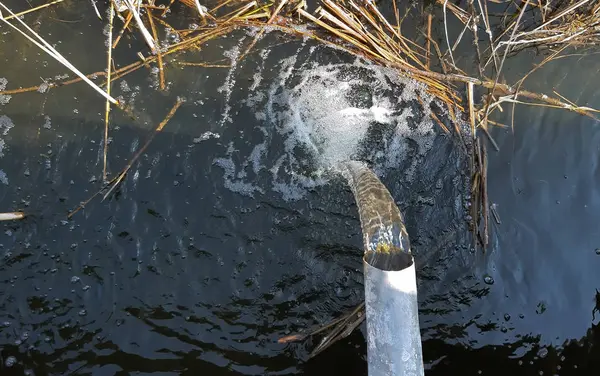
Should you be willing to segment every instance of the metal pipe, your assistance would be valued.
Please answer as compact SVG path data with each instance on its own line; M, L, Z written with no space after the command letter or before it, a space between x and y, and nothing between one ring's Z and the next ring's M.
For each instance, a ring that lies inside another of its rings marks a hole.
M368 372L369 376L420 376L424 375L421 340L419 322L415 265L412 255L405 253L398 253L395 260L389 260L385 262L393 265L393 270L386 270L378 268L376 263L370 263L374 255L372 251L363 257L365 288ZM382 260L380 255L377 260Z
M389 191L373 172L364 163L353 161L345 163L344 174L354 194L358 207L365 249L363 260L365 287L365 304L366 308L368 376L423 376L424 372L419 322L416 277L414 262L407 233L402 216Z

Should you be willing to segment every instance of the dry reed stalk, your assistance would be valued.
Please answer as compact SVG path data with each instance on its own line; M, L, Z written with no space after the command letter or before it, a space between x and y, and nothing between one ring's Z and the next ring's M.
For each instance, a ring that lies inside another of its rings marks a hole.
M226 24L231 22L235 20L241 15L247 12L248 10L257 6L257 2L255 0L221 17L221 21L219 22L222 24Z
M483 206L482 213L484 223L483 226L483 246L484 252L489 244L489 210L488 187L487 181L488 163L487 149L484 143L481 145L482 161L481 171L482 183L482 187L481 191L482 195L482 202Z
M132 13L137 25L141 32L146 42L154 55L157 53L157 47L154 42L151 35L148 31L143 22L138 11L135 7L131 2L131 0L123 0L131 13Z
M163 58L160 49L157 49L157 57L159 72L159 89L163 92L165 89L165 75L163 62ZM157 46L159 44L158 35L154 23L152 14L150 10L148 10L147 13L148 18L152 32L153 38Z
M110 97L111 87L112 58L112 46L113 24L114 17L115 11L114 5L111 1L109 8L109 20L108 41L107 64L107 69L106 92ZM110 101L106 100L105 109L105 121L104 138L103 161L103 181L106 181L107 177L107 163L108 141L109 120L110 110Z
M428 12L427 21L427 29L426 50L426 67L429 71L431 64L431 38L432 18L432 14Z
M494 38L491 29L487 7L487 2L484 0L482 5L482 0L477 0L479 6L480 12L480 16L484 23L486 33L488 36L489 42L492 49L492 54L491 56L494 63L495 70L499 70L498 66L499 66L497 57L495 53L493 52L494 48ZM480 69L483 71L483 68Z
M430 115L435 122L439 125L446 134L450 134L450 133L449 129L448 129L434 112L430 112Z
M446 11L448 0L444 0L443 5L443 14L444 24L445 34L448 51L450 55L451 61L453 66L456 67L456 66L452 52L452 49L450 44L448 31L447 20L447 13ZM465 22L465 25L469 23L467 22L469 21Z
M204 6L200 4L199 0L195 0L194 4L199 14L203 19L210 14L208 14L208 9Z
M478 16L475 9L473 0L469 0L469 8L471 13L470 22L467 26L471 29L473 36L473 44L475 48L476 53L477 63L479 70L480 77L484 77L484 71L481 64L482 58L481 60L481 55L479 46L479 42L478 29L477 22Z
M0 213L0 221L19 220L24 218L25 216L26 215L22 212L8 212L4 213Z
M413 78L424 83L429 86L435 86L435 90L429 90L433 94L442 98L446 103L459 105L460 100L454 91L448 87L448 83L455 82L471 83L489 89L493 89L493 93L499 92L505 95L515 95L534 100L540 104L569 110L595 118L592 113L599 111L589 107L573 105L547 95L523 90L515 91L512 86L488 80L481 79L459 74L445 74L417 68L398 60L390 62L378 53L341 30L332 26L299 8L298 13L303 17L320 27L354 46L357 50L344 48L339 42L332 42L319 37L309 32L300 32L292 28L276 25L280 30L311 37L326 44L331 44L355 54L377 62L381 64L393 67ZM360 27L353 19L351 26Z
M107 198L110 194L116 188L126 175L137 159L143 154L154 138L164 127L170 120L174 115L178 109L185 101L179 98L178 97L177 101L166 116L148 138L144 144L136 153L119 175L108 185L112 185L103 197L103 200Z
M210 30L204 33L170 46L167 51L163 53L163 57L168 55L188 49L197 44L201 44L228 33L235 28L235 25L228 25L228 26ZM149 63L156 61L157 56L151 56L142 61L135 62L120 68L112 72L111 83ZM0 91L0 94L10 95L29 92L39 91L41 86L36 84L36 86ZM50 83L46 85L48 89L69 85L83 81L81 77L76 78L54 83ZM87 79L104 76L108 73L104 71L99 71L85 75ZM99 86L104 86L104 83Z
M469 107L469 119L471 128L472 136L475 137L476 133L476 124L473 93L474 87L473 83L469 82L467 85L468 109Z
M501 223L501 221L499 216L497 212L496 205L497 204L492 204L490 207L492 215L493 215L495 221L499 226Z
M14 18L26 28L37 40L12 24L6 20L0 11L0 20L24 36L38 47L68 68L99 93L112 103L118 106L118 101L99 88L97 85L90 80L77 69L52 46L41 37L18 17ZM0 7L1 7L12 15L15 16L13 12L0 1Z
M324 336L315 349L309 354L309 358L313 358L317 355L322 352L341 339L345 338L353 332L355 328L362 324L366 316L364 311L365 303L363 302L350 312L324 325L319 326L315 329L306 334L300 333L286 336L278 339L278 343L287 343L305 340L306 338L313 337L326 331L330 330L328 334Z
M216 14L216 11L221 8L229 4L235 0L224 0L226 1L222 1L217 5L209 11L212 14ZM191 5L182 0L182 2L190 7L191 7Z
M70 212L68 213L67 218L71 218L75 214L81 210L96 197L106 191L102 200L105 200L116 188L122 181L135 162L140 158L155 137L157 133L161 132L162 130L173 116L177 110L184 102L182 99L178 98L177 101L166 116L150 135L144 144L134 155L121 172L107 183L98 191Z
M167 13L170 9L170 8L174 2L176 0L170 0L169 4L167 5L161 15L161 17L165 17Z
M455 3L448 2L445 0L436 0L436 2L440 5L444 6L444 3L446 3L446 8L450 10L455 16L460 21L464 24L466 24L470 16L469 12L466 11L454 4Z
M242 61L243 59L249 52L263 35L265 31L267 26L272 23L288 0L280 0L279 4L266 23L260 30L254 38L250 45L246 49L243 53L239 56L238 61Z
M54 1L29 9L25 11L20 12L13 15L8 15L10 16L5 17L5 20L9 20L16 17L20 17L27 14L40 10L55 4L63 2L65 0L54 0Z
M101 20L102 20L102 18L96 4L96 0L91 0L92 5L98 18ZM112 6L112 1L111 4Z
M123 35L125 31L128 27L130 23L133 18L133 15L130 11L127 16L126 20L123 26L123 27L119 33L112 46L113 49L115 49Z
M231 64L215 64L203 63L183 62L177 62L178 65L187 66L207 67L212 68L231 68Z

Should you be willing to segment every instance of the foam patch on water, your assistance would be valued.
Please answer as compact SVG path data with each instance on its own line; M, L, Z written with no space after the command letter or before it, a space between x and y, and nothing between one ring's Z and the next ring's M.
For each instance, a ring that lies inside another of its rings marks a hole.
M303 44L296 54L279 61L274 68L279 73L275 79L264 80L261 76L261 67L254 72L250 82L250 89L244 105L250 107L257 123L251 137L247 131L241 135L247 140L235 140L229 147L227 156L215 160L215 164L223 168L226 185L233 191L250 195L264 192L256 181L270 181L270 189L286 200L299 200L311 190L329 181L340 162L351 160L366 161L380 177L393 169L402 168L407 182L412 181L422 158L431 147L436 136L436 124L432 121L430 103L435 101L420 83L399 76L397 71L361 62L319 65L298 57L303 49ZM234 74L230 72L223 88L228 98ZM261 173L270 175L269 179L260 179ZM237 150L235 160L230 156L233 149ZM224 121L239 121L228 117ZM242 143L254 145L250 149ZM257 134L263 139L256 142ZM226 113L232 110L228 107Z
M14 125L11 119L5 115L0 115L0 136L6 136L10 130L14 127ZM3 170L0 170L0 182L8 186L8 178L6 174ZM0 138L0 158L4 156L4 153L6 146L5 140L2 138Z
M232 121L231 114L231 106L230 102L232 91L235 87L236 79L235 75L239 57L242 52L240 46L242 46L245 39L245 38L241 38L237 45L232 48L224 53L224 56L230 60L230 68L227 75L225 82L221 87L217 88L218 92L223 94L225 98L225 108L221 120L220 125L222 126L227 123Z
M428 107L415 108L414 103L418 95L425 104L433 100L418 83L408 79L401 79L395 71L384 68L356 63L352 65L340 64L313 68L303 72L301 82L291 92L286 93L289 109L284 115L286 124L292 131L297 143L304 145L313 152L320 168L334 167L340 162L356 159L366 159L376 163L374 167L383 175L387 169L397 167L409 150L408 142L417 142L417 152L422 154L430 148L435 135ZM377 129L382 133L381 137L376 137ZM416 163L410 167L416 168Z
M0 105L4 105L8 104L8 103L12 97L11 95L1 94L0 95ZM5 90L8 83L8 81L6 78L0 77L0 91L4 91Z
M224 177L225 187L233 192L234 192L251 197L253 197L256 192L264 194L264 190L253 184L245 181L246 174L243 168L238 168L233 158L233 154L235 151L233 143L230 142L227 153L227 157L223 158L217 158L212 162L216 165L220 167L224 170Z

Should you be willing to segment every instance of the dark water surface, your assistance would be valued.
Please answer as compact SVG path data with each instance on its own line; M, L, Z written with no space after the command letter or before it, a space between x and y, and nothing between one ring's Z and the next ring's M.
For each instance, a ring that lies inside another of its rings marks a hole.
M466 160L453 140L443 135L415 110L410 87L385 80L385 72L364 66L342 53L271 33L242 64L231 69L167 68L168 92L156 91L156 75L144 68L115 84L112 91L132 104L139 119L134 121L113 110L108 169L116 175L180 96L188 100L133 167L116 196L103 202L96 198L69 221L65 215L101 187L104 100L83 83L40 93L17 94L0 107L0 178L0 211L22 209L32 214L22 222L0 222L0 374L7 375L247 374L366 375L364 336L360 330L314 359L306 361L314 343L276 344L279 337L318 325L354 308L363 298L360 224L352 196L345 183L322 167L347 156L352 144L355 155L372 163L404 213L419 268L422 334L428 375L464 374L590 375L598 364L596 298L600 280L597 180L599 134L595 121L559 110L518 107L514 131L499 129L493 131L502 151L490 153L490 199L497 207L502 224L493 226L491 247L486 254L471 252L463 205L467 200ZM84 73L105 69L103 23L92 16L91 5L68 4L26 18ZM67 71L3 25L0 29L0 77L7 78L7 88L35 85ZM600 67L592 56L581 60L575 57L554 62L530 78L530 89L549 93L554 89L579 103L600 107L592 78ZM201 52L180 57L185 61L214 61L235 58L240 38L247 44L253 36L242 31L208 44ZM125 37L115 53L116 62L127 65L144 43ZM506 63L508 79L540 58L524 53ZM306 134L316 124L325 124L316 140ZM353 95L348 101L337 101L346 86ZM394 135L395 122L411 124ZM361 137L355 136L363 123L371 124ZM576 62L586 74L570 71Z

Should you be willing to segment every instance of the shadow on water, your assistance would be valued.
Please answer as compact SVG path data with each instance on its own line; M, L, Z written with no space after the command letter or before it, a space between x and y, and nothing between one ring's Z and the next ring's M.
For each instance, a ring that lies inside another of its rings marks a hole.
M158 93L146 70L137 72L115 87L115 93L133 104L140 120L132 121L113 110L109 164L113 175L122 167L180 95L189 99L134 167L114 197L104 202L95 199L69 221L65 215L100 187L104 103L88 88L79 84L41 93L15 95L0 108L0 126L4 143L0 165L8 184L0 184L2 211L22 208L32 215L22 222L0 223L0 350L2 374L250 374L366 375L364 337L360 330L316 358L306 362L312 344L278 345L277 338L318 325L354 308L363 298L360 224L351 192L343 180L316 167L322 156L335 159L353 141L360 156L373 165L403 212L418 267L422 335L428 374L540 374L587 374L597 366L598 278L595 234L598 130L589 120L556 111L520 110L514 136L500 129L495 134L503 150L490 159L490 198L497 204L502 224L494 227L492 248L485 254L472 252L465 222L466 161L453 140L436 131L419 134L419 111L407 111L413 104L402 85L377 86L373 75L362 88L354 88L353 77L371 72L360 64L322 69L323 65L356 62L340 52L288 40L272 32L261 46L281 45L255 54L233 69L168 69L169 92ZM1 74L11 87L39 84L39 78L65 73L58 65L3 30L0 43L13 45L26 62L0 51ZM100 22L87 21L38 26L59 41L67 39L75 28L85 34L57 46L85 72L103 70L104 51L77 52L82 45L103 45ZM361 92L349 102L358 115L343 118L327 117L348 103L335 101L324 111L307 114L306 108L320 103L310 95L312 84L325 93L332 82ZM302 133L322 120L351 119L339 126L355 126L354 118L371 122L361 138L323 129L332 146L328 148ZM211 43L202 52L211 57L234 56L239 38L250 38L243 33ZM388 143L391 117L416 126L403 131L402 144ZM54 17L73 20L83 17L73 9L58 8ZM399 149L402 157L391 167L384 162ZM405 98L394 107L374 99ZM371 109L380 107L394 114L382 119ZM577 93L586 82L570 82L569 91ZM598 102L595 93L590 93L590 106ZM506 70L525 63L517 59ZM331 134L344 142L331 142Z

